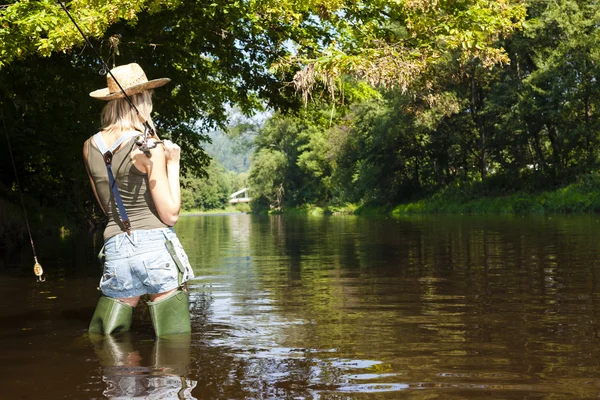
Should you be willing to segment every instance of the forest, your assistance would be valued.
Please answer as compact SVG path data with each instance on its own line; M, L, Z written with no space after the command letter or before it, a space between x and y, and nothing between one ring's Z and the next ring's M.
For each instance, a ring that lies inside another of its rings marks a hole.
M133 62L141 64L150 78L167 77L173 79L167 90L155 92L154 118L160 135L180 143L184 159L183 204L186 209L204 210L224 207L230 192L248 184L254 212L297 210L412 212L591 212L600 210L599 140L600 72L600 6L595 0L404 0L400 1L299 0L177 1L170 0L116 1L73 0L65 4L109 66ZM92 228L102 223L81 159L82 143L98 129L101 105L86 94L105 85L102 65L57 1L15 1L0 7L0 114L2 121L0 168L0 237L19 241L24 235L19 189L33 224L48 230ZM229 166L206 153L216 129L228 135L233 153L247 157L243 168ZM258 123L252 116L268 115Z

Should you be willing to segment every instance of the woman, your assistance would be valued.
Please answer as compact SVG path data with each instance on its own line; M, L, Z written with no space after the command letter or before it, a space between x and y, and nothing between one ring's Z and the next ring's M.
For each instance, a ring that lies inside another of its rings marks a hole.
M90 324L89 332L107 334L130 329L133 308L137 306L141 295L148 294L151 299L148 303L156 336L190 332L189 304L185 281L194 276L187 257L172 227L177 222L180 210L179 166L180 147L168 141L161 143L155 135L145 141L145 122L155 130L151 120L152 104L151 99L152 89L165 85L171 79L163 78L149 81L141 67L135 63L114 68L107 76L107 87L90 93L93 98L108 101L101 114L102 130L86 141L83 148L84 160L96 199L109 220L104 232L104 245L100 255L105 265L99 288L103 293ZM128 103L125 92L137 110Z

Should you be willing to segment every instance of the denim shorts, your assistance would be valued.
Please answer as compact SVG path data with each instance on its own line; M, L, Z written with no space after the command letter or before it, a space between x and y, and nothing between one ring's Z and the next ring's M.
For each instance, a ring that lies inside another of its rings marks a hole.
M174 245L176 253L184 266L185 270L182 277L182 283L194 276L185 252L172 228L161 228L148 230L137 230L131 231L131 235L124 233L109 238L105 243L103 248L104 258L104 268L99 287L105 296L116 298L125 298L139 296L145 294L156 294L165 292L179 287L179 269L166 244L169 239Z

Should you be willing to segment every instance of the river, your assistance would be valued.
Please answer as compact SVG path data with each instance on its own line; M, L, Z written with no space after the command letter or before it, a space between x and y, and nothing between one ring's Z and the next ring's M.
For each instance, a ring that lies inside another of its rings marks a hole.
M193 331L190 340L154 340L146 306L136 308L132 332L100 340L85 334L98 296L99 264L94 258L101 244L97 237L83 234L39 242L38 254L48 280L39 284L31 272L33 260L27 247L0 258L0 399L172 399L364 399L589 399L600 396L600 219L599 215L527 217L489 216L418 216L401 218L256 216L236 215L182 217L175 228L195 269L196 278L189 283Z

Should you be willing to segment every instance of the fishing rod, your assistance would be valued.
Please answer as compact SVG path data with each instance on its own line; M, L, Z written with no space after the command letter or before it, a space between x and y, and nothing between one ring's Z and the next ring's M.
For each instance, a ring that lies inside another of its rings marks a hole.
M34 268L33 266L34 273L37 277L37 282L45 282L46 279L43 276L44 272L42 266L38 261L34 243L30 227L24 202L21 187L19 180L16 166L11 145L9 138L4 115L4 112L2 112L2 120L8 148L12 165L14 171L16 184L18 189L21 204L29 237L34 259Z
M128 94L125 91L112 72L110 68L94 47L70 13L64 4L61 0L57 0L61 7L75 26L88 46L92 49L102 66L102 74L105 71L111 76L123 94L125 99L138 116L141 117L140 113ZM155 132L148 121L144 120L143 124L144 128L144 135L140 138L136 139L136 143L140 148L141 151L148 156L150 155L149 150L156 147L159 142L154 140L149 143L148 136L149 133L151 137L155 136Z

